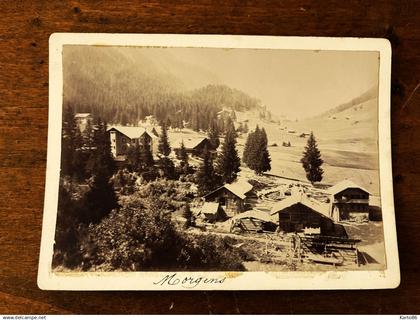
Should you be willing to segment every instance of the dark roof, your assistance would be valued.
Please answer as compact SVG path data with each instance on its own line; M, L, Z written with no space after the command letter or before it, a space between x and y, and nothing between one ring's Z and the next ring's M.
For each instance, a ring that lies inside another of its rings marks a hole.
M366 189L360 186L349 180L344 180L331 187L326 191L332 195L334 195L343 191L350 188L357 189L359 189L369 194L371 194Z
M224 188L226 189L238 197L242 199L246 199L246 193L250 192L252 190L253 186L249 183L246 181L238 181L231 184L226 184L216 189L204 196L205 198Z

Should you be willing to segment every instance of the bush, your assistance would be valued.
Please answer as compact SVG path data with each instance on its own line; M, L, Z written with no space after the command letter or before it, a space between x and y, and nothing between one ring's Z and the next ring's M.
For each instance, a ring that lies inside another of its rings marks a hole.
M181 234L183 241L183 247L181 247L177 261L177 268L187 270L222 271L244 271L245 269L242 263L242 258L240 252L232 247L231 239L226 237L221 237L216 235L206 234L190 234L185 233Z
M229 244L225 239L212 235L192 235L176 229L171 219L171 215L163 202L153 197L145 200L142 207L134 207L126 206L122 209L113 213L99 224L91 226L90 232L97 249L97 263L102 264L103 268L110 270L230 270L242 270L241 257Z
M59 197L57 219L52 267L62 266L66 268L79 268L86 269L90 267L89 256L92 250L90 244L86 226L80 222L85 214L83 204L83 200L77 200L73 199L69 192L60 184L59 193Z
M126 169L121 169L123 170L119 170L111 179L112 184L113 182L114 189L119 191L120 194L124 195L128 195L134 193L136 189L137 182L139 178L139 177L135 172L131 172Z
M162 261L163 264L167 259L174 259L167 247L176 242L175 231L170 219L170 215L166 210L161 210L156 203L147 208L131 208L127 207L113 213L96 226L92 225L90 231L93 239L98 249L97 256L97 262L112 270L118 269L127 270L140 270L151 267L155 263Z

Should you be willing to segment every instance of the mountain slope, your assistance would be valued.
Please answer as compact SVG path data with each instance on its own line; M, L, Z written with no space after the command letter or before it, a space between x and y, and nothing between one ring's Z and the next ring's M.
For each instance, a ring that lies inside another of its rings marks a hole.
M238 90L222 85L209 85L215 78L208 72L198 67L188 65L185 61L178 60L169 52L155 49L153 56L138 49L129 49L123 50L117 47L73 46L65 46L63 53L64 95L64 106L72 105L77 112L91 112L102 117L109 122L123 124L135 124L146 116L153 115L160 120L168 119L173 124L179 125L183 121L194 124L195 128L206 130L211 120L216 118L216 113L224 108L242 111L260 107L259 101ZM207 85L198 88L202 83Z

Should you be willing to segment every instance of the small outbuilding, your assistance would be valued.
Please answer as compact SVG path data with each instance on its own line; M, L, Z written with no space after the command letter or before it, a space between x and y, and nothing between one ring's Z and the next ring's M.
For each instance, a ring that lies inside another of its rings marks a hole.
M349 180L344 180L331 187L327 190L330 195L331 211L331 216L334 221L341 221L352 220L361 221L369 219L369 201L370 193L364 188Z
M200 137L202 138L185 138L176 142L174 147L173 150L178 156L181 148L181 144L183 143L187 154L200 157L203 155L204 151L206 148L210 151L214 150L214 148L211 143L209 139L205 137Z
M204 202L203 206L202 207L199 212L199 216L205 220L209 222L223 221L227 218L220 206L219 203L215 202Z
M226 184L218 188L204 196L205 200L208 202L217 202L226 214L228 217L232 217L239 213L243 212L250 209L250 204L248 200L251 196L253 187L251 184L246 181L238 181L231 184Z
M300 233L308 229L319 229L322 235L335 235L335 227L333 221L328 215L328 207L325 206L309 198L303 194L296 194L278 202L278 203L274 205L271 211L271 215L278 215L279 230L286 232L296 232Z

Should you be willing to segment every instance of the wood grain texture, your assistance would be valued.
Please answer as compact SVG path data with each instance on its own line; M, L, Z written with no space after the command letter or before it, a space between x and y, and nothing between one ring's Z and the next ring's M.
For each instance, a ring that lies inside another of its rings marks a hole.
M322 1L312 0L258 1L236 0L214 1L37 1L24 0L0 2L0 217L0 313L224 313L420 313L419 253L420 241L420 197L419 192L420 170L419 162L420 154L420 93L418 88L420 69L420 2L415 0L373 1ZM36 281L44 192L47 138L48 84L48 36L54 32L179 33L320 36L387 37L393 45L392 90L392 140L395 198L402 278L401 286L395 290L343 291L200 292L48 292L37 289Z

